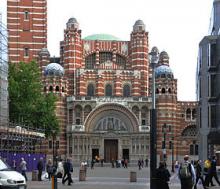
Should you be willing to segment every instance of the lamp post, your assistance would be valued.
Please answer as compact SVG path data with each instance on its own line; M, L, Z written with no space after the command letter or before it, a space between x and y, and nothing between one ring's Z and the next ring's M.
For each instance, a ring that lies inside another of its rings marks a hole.
M171 158L172 156L171 162L172 160L172 169L171 170L174 174L174 137L172 132L172 155Z
M157 62L158 64L159 57L159 53L157 48L155 47L154 46L149 54L150 56L150 62L152 69L152 102L151 117L151 121L150 140L150 189L156 189L156 176L157 158L157 123L155 99L155 69Z
M165 162L167 157L166 154L166 141L167 127L166 123L164 123L162 128L163 138L162 146L163 160Z
M52 147L53 161L53 166L55 166L55 143L56 131L54 130L50 131L52 132Z

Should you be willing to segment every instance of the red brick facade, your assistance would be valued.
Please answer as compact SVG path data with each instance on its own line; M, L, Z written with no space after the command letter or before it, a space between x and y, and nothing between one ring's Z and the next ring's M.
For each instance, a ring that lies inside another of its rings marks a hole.
M136 161L140 158L144 158L149 157L149 144L151 97L151 72L148 55L149 49L148 34L145 30L145 24L140 20L136 21L133 27L129 41L123 41L109 35L95 35L82 39L82 32L79 27L79 24L74 17L68 20L64 35L63 41L60 42L60 60L59 64L50 64L50 53L45 49L47 40L46 33L46 0L31 1L26 5L21 3L25 1L8 1L9 55L11 62L24 61L29 61L33 59L37 59L43 74L44 93L54 92L59 98L57 105L57 113L61 127L59 155L64 156L71 156L75 162L90 159L95 155L102 157L107 161L111 159L124 157L128 158L132 161ZM169 68L169 58L166 52L161 52L159 65L156 69L156 96L157 100L156 105L158 111L157 115L158 119L157 124L157 143L158 155L161 159L166 158L169 162L181 159L184 154L196 154L197 147L196 116L197 102L180 102L177 98L177 82ZM30 11L29 30L24 32L26 22L23 17L25 10ZM27 43L30 50L29 58L25 57L23 53ZM18 30L13 28L17 21L16 19L23 20L19 26ZM111 141L118 148L110 148ZM17 7L19 13L13 13L14 7ZM34 15L41 16L41 19L34 19ZM107 154L109 149L115 152L112 154ZM34 38L36 30L38 38ZM165 71L161 68L165 67Z
M29 62L35 59L36 60L38 56L39 51L43 48L47 47L47 0L26 1L28 0L7 0L7 24L9 35L8 41L9 55L9 61L15 63L20 61Z

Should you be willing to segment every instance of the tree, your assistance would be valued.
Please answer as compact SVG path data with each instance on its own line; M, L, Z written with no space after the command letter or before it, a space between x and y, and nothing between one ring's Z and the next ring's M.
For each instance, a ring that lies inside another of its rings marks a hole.
M50 135L52 129L58 132L59 130L58 122L57 118L55 114L55 109L56 97L52 94L46 95L42 93L42 88L40 70L36 62L33 61L27 64L22 62L18 64L9 64L9 88L8 86L9 92L9 117L10 121L17 123L22 123L28 126L36 128L45 129L46 136Z

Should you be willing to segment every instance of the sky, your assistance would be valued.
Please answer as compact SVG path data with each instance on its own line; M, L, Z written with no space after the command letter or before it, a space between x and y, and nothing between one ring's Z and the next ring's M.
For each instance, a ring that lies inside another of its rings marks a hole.
M170 66L173 71L175 79L178 79L178 100L185 101L191 101L196 100L196 69L199 43L208 32L211 13L213 0L80 0L76 1L70 0L48 0L48 49L50 52L51 56L59 56L59 43L63 38L63 32L70 17L75 17L79 23L82 34L82 38L92 34L105 33L113 35L123 40L129 40L135 21L139 19L143 20L146 26L146 31L149 31L149 47L157 46L160 52L165 51L169 54L170 60ZM0 13L1 11L4 15L6 11L6 0L0 0Z

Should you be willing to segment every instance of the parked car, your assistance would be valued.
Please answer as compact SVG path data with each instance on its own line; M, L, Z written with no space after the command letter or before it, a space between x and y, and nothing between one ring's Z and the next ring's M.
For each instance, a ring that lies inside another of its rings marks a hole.
M0 159L0 189L26 189L27 187L26 181L24 177L19 172L15 171L11 168L5 163Z

